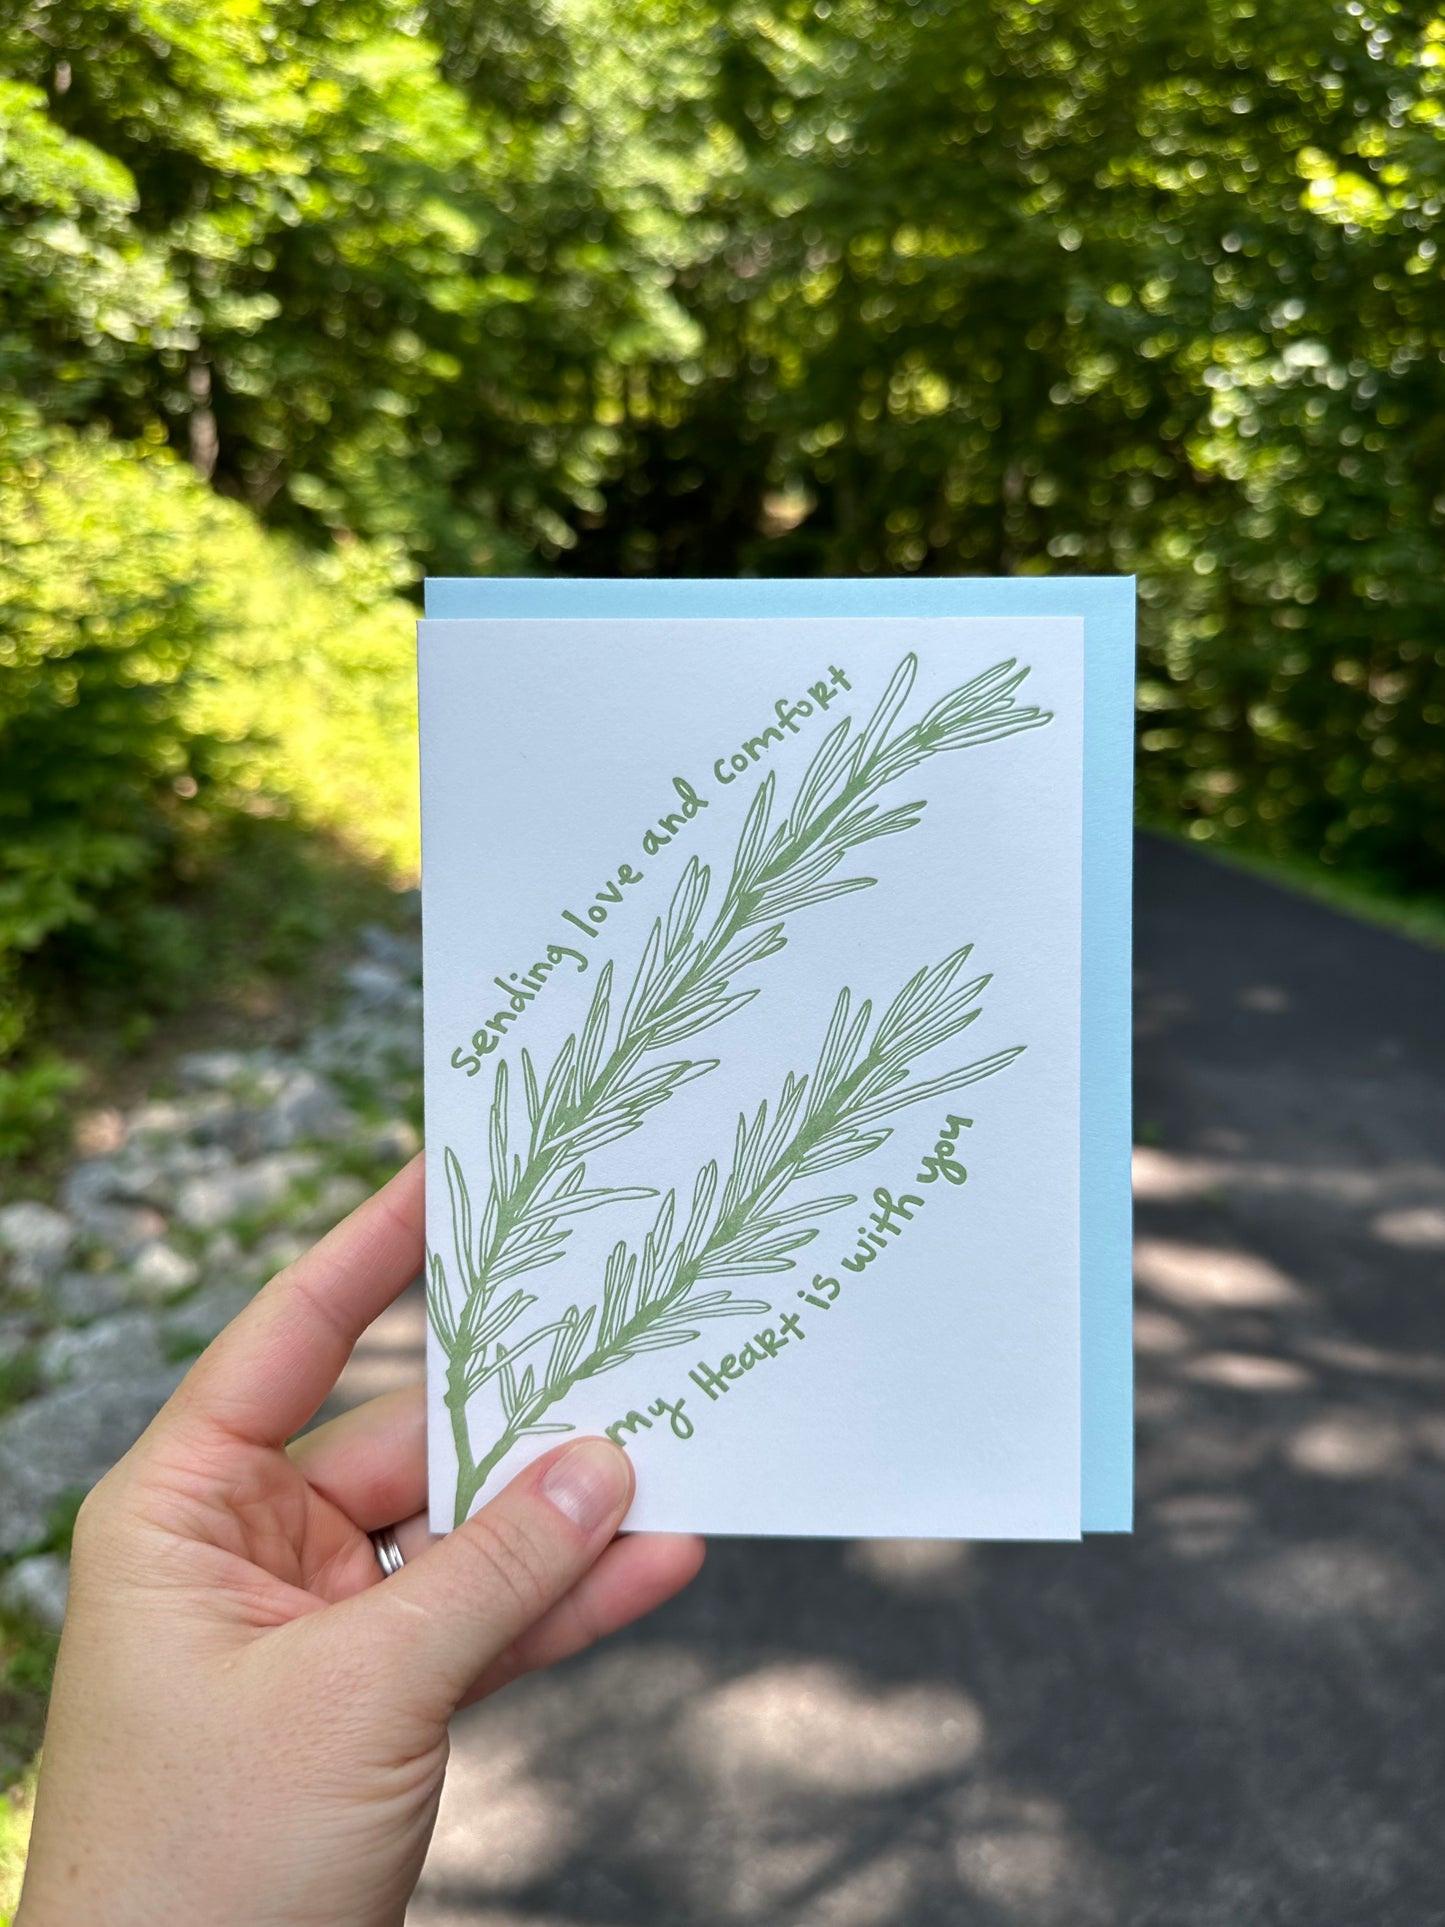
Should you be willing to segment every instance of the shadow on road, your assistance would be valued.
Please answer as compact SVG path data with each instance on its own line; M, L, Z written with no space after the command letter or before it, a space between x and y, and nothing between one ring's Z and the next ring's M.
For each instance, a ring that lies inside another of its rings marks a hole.
M609 1648L516 1688L461 1722L437 1839L411 1919L420 1927L452 1923L938 1927L1430 1927L1445 1915L1445 1279L1445 960L1168 845L1140 845L1138 958L1139 1518L1136 1536L1069 1547L719 1542L691 1595Z

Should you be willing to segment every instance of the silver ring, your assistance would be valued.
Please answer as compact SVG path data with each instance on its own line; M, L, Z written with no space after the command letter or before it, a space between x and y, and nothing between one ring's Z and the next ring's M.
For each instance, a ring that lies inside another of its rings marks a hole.
M396 1538L394 1527L387 1526L369 1534L383 1576L391 1576L400 1570L405 1562Z

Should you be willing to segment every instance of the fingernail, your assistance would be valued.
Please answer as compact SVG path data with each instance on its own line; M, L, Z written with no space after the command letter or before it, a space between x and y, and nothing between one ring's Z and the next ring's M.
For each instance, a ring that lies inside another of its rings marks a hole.
M582 1532L590 1535L611 1517L628 1496L631 1473L623 1450L603 1440L584 1440L567 1450L548 1470L541 1483L540 1492Z

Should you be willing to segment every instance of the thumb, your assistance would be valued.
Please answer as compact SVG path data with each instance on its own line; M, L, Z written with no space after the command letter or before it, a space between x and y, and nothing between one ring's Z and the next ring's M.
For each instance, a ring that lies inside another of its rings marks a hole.
M603 1438L572 1442L527 1467L486 1507L387 1579L351 1600L369 1634L384 1644L383 1664L423 1718L447 1719L478 1675L574 1586L613 1538L632 1500L635 1476L626 1452Z

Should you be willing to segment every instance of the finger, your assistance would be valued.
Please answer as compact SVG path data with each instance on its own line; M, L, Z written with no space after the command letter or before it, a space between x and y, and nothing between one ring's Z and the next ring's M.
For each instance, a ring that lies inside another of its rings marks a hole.
M563 1446L530 1465L488 1505L386 1581L349 1601L343 1610L356 1620L356 1639L375 1650L378 1676L407 1678L406 1709L426 1721L444 1720L483 1671L574 1587L612 1539L632 1500L633 1474L627 1454L607 1440L587 1439Z
M409 1562L417 1559L443 1536L432 1532L430 1525L429 1514L425 1511L419 1511L395 1526L394 1535L404 1560Z
M679 1593L696 1577L705 1556L705 1541L690 1535L638 1533L617 1537L575 1587L493 1662L470 1687L461 1704L470 1705L521 1675L555 1665L649 1614Z
M425 1387L418 1383L373 1399L293 1441L287 1452L311 1487L366 1532L393 1525L422 1510L427 1498Z
M252 1442L280 1445L314 1416L333 1386L361 1333L419 1273L423 1261L424 1162L420 1155L301 1258L278 1274L197 1361L171 1404L175 1414L209 1421Z

